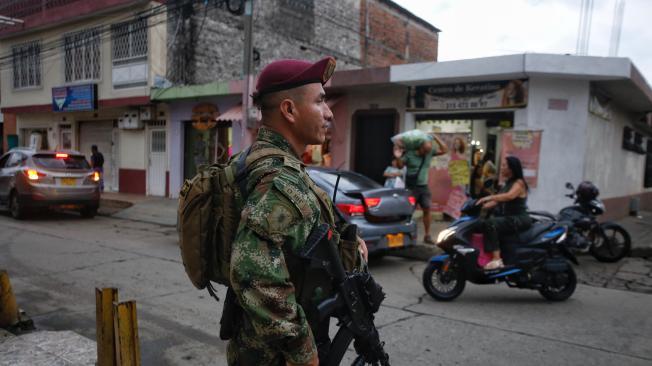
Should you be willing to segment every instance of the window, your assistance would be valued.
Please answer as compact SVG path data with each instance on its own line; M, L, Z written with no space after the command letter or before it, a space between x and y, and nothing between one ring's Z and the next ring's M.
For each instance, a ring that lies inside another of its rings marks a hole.
M139 19L139 20L115 24L111 26L112 42L112 57L114 65L118 65L146 60L148 51L147 24L147 19Z
M73 169L88 170L91 168L84 156L70 155L64 158L58 158L53 154L39 154L33 156L33 160L36 165L41 168L48 169L58 169L62 170L67 169Z
M147 62L148 48L148 28L146 19L139 19L139 20L120 23L112 25L111 29L112 41L112 79L114 87L119 88L142 86L147 84L148 76L148 66Z
M22 164L26 159L26 158L23 154L17 153L12 153L6 165L6 167L14 167L21 166Z
M10 156L10 154L8 154L0 158L0 169L4 168L6 163L8 160Z
M101 45L100 28L95 28L87 29L77 32L68 34L64 36L64 56L65 64L64 68L65 82L71 82L97 80L100 78L100 49Z
M13 79L13 87L17 89L19 88L36 87L41 86L41 41L33 41L17 45L12 47Z

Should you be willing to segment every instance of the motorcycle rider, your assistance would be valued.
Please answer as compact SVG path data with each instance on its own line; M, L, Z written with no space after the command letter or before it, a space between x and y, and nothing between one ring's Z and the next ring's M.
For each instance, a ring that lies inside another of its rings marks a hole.
M532 223L531 219L527 212L527 199L529 187L524 179L522 165L519 159L513 156L508 156L502 161L501 174L506 183L499 193L483 197L476 202L477 205L482 205L483 209L490 209L497 208L492 216L481 221L484 235L484 250L492 254L492 260L483 267L487 270L492 270L504 267L499 246L499 236L516 233L528 229Z

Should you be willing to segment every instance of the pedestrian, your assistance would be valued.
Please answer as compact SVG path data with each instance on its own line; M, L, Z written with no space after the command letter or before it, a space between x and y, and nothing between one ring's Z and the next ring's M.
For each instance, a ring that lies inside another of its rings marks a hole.
M400 164L399 159L395 158L391 161L391 165L387 167L383 174L386 179L383 187L394 188L405 188L404 178L405 174L405 167L399 168L398 167Z
M423 210L423 219L425 235L424 242L428 244L436 244L430 235L431 215L430 209L432 196L428 186L428 173L432 158L441 155L448 153L448 147L439 137L432 133L427 140L423 142L416 148L402 150L401 148L395 147L394 152L396 158L400 160L399 169L406 165L406 187L412 191L418 205ZM434 139L438 146L437 150L433 150L432 141Z
M91 145L91 166L93 170L99 174L100 178L99 183L100 187L100 191L103 192L104 190L104 169L103 171L104 159L103 154L99 151L97 145Z
M282 60L273 62L264 68L258 79L253 101L262 113L262 126L248 154L263 154L262 149L272 149L283 154L282 158L271 156L255 161L249 168L246 183L247 198L232 248L231 261L231 285L235 300L243 312L229 320L234 330L228 345L227 356L229 365L317 365L327 354L330 346L328 320L320 321L317 306L323 299L333 295L331 278L314 268L300 256L306 248L306 240L314 228L324 223L332 228L327 239L338 245L345 267L359 265L366 259L366 245L360 238L346 246L339 242L339 234L335 229L333 204L328 195L317 187L307 174L301 160L307 145L322 144L334 116L325 101L323 85L331 76L335 66L335 60L329 57L315 63L298 60Z

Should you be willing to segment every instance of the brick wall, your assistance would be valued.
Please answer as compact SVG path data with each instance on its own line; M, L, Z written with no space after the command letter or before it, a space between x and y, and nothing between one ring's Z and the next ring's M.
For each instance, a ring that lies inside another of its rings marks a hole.
M254 47L259 58L254 64L256 73L271 61L282 58L295 58L316 60L327 55L336 57L339 70L364 67L365 59L369 60L367 66L384 66L409 62L437 60L437 33L415 21L415 16L407 16L388 0L344 0L330 1L308 0L266 0L255 2L254 17ZM197 7L193 13L182 16L180 10L168 13L168 41L172 44L168 53L168 79L177 84L197 84L238 79L242 78L244 32L241 17L230 13L224 9L212 8L205 12L202 7ZM369 34L365 39L366 25L364 15L369 2ZM368 54L365 58L365 46Z
M360 18L361 48L363 56L363 64L368 67L379 67L397 64L432 61L437 61L438 34L435 28L426 24L421 20L387 0L361 0L360 11Z

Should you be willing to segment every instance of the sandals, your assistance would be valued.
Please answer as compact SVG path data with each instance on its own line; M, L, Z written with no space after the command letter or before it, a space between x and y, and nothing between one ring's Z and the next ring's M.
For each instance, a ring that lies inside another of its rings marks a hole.
M502 259L495 259L493 260L492 260L483 267L484 270L494 270L499 269L504 267L504 265Z

